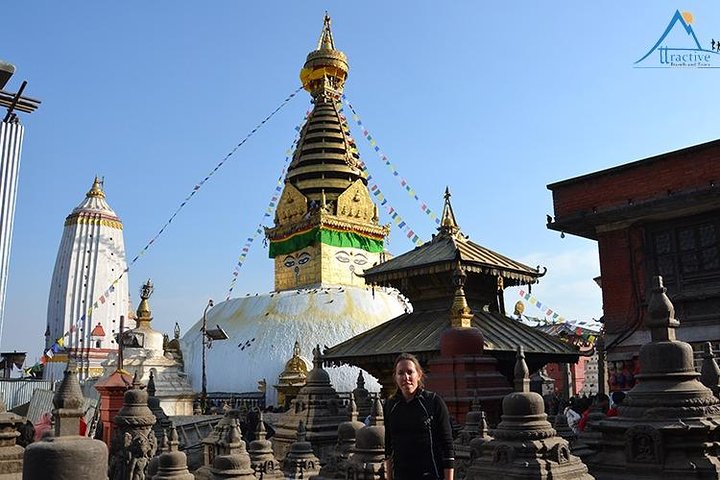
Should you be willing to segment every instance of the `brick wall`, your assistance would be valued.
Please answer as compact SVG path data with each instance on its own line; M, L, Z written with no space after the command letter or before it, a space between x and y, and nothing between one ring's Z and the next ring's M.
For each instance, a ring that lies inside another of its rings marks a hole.
M607 332L611 335L621 333L638 321L638 317L645 306L645 296L646 275L643 246L644 238L644 231L642 227L635 226L631 228L598 233L598 241L602 286L604 319Z
M629 204L630 200L636 203L668 196L668 192L677 193L709 187L710 183L720 184L720 141L671 153L597 173L548 186L553 192L554 211L557 219L582 212L602 211Z

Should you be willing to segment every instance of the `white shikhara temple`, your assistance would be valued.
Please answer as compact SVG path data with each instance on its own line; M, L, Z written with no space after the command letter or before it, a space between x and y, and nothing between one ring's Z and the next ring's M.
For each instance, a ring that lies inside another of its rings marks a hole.
M125 253L122 222L106 201L101 181L96 177L86 197L71 213L66 219L51 284L47 315L46 349L57 343L64 344L65 352L56 353L45 365L45 379L62 379L68 353L77 360L80 379L102 375L102 364L110 352L116 351L115 335L120 327L120 316L128 317L129 307L128 284L127 274L118 279L127 268Z

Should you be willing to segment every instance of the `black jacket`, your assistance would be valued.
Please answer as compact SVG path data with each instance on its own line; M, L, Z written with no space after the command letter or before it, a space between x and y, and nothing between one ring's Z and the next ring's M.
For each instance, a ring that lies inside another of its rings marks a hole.
M411 401L406 402L400 392L387 400L384 410L386 457L392 459L394 478L398 480L443 479L443 469L454 468L454 457L453 442L448 410L442 399L433 392L420 389Z

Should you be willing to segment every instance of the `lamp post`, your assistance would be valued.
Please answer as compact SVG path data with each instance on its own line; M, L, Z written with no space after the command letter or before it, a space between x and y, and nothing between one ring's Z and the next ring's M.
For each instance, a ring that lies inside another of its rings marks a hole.
M206 362L206 350L210 343L210 340L207 335L207 311L214 306L213 300L209 299L207 305L204 310L202 319L203 321L201 330L202 338L202 379L201 402L201 409L203 414L206 413L207 405L207 385Z
M215 329L207 329L207 311L214 306L213 300L209 299L208 303L203 313L203 321L201 330L202 338L202 380L201 403L201 408L204 414L207 409L207 383L206 360L206 351L211 348L213 341L222 340L226 340L229 338L225 331L217 324Z

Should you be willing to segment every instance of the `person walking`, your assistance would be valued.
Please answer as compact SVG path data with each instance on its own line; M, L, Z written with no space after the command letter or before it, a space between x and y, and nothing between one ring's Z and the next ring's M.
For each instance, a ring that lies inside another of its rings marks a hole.
M386 401L384 409L385 432L386 480L453 480L454 472L454 454L452 434L448 410L443 400L435 393L424 389L424 373L417 358L411 354L403 353L397 357L394 365L393 374L398 391Z

